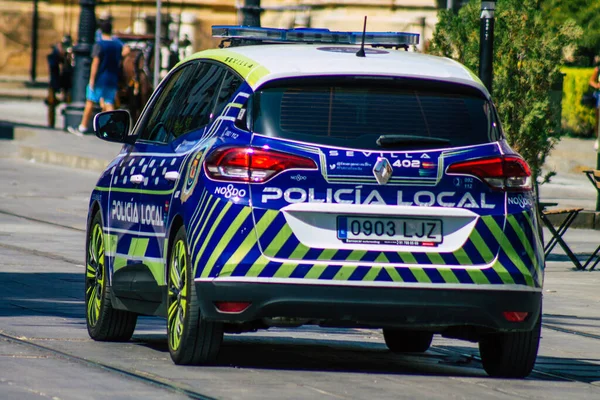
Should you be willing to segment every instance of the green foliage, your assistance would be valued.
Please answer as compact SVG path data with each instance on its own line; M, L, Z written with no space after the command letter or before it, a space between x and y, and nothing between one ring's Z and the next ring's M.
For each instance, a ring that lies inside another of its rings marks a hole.
M495 27L493 94L509 144L525 158L537 179L547 156L561 134L557 108L552 105L552 86L560 77L560 67L562 59L562 51L566 46L572 45L583 33L571 20L557 26L547 20L539 10L540 0L497 0ZM478 71L479 53L480 0L472 0L456 14L445 10L440 11L438 24L432 40L430 51L434 54L454 58L474 71Z
M564 95L562 101L562 127L565 132L575 136L591 137L593 133L593 127L595 120L594 109L588 107L582 106L580 102L582 95L590 89L589 80L593 72L593 68L571 68L565 67L560 70L565 74L563 91Z
M600 54L600 1L596 0L543 0L542 5L543 12L547 14L548 18L559 23L562 23L569 19L574 20L585 32L577 42L579 49L578 53L585 57L588 64L592 61L594 56Z

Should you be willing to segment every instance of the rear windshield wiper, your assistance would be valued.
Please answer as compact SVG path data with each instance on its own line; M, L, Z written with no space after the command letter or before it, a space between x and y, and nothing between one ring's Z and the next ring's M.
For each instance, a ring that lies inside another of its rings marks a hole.
M446 145L450 144L450 139L431 137L411 135L381 135L376 142L378 146L384 148L395 147L399 145Z

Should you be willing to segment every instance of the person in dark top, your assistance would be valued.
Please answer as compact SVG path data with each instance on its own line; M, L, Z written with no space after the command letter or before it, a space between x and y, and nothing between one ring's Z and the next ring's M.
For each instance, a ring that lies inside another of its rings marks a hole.
M70 57L72 49L72 41L70 35L65 35L60 42L52 46L51 54L48 54L47 58L49 70L49 87L53 92L54 97L58 93L62 91L65 103L67 101L68 93L71 87L72 73L71 57ZM58 103L58 101L55 97L55 102Z
M77 130L69 126L68 131L75 134L81 134L86 131L93 112L94 104L99 104L103 111L114 110L115 98L117 92L121 65L122 43L112 38L112 24L110 20L101 21L100 28L102 33L101 40L95 43L92 52L92 60L89 83L86 89L86 102L81 123Z

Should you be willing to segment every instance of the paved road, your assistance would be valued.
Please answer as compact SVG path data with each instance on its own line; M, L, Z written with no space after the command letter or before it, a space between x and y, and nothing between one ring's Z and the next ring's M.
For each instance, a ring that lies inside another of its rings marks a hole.
M387 352L380 331L327 329L309 327L293 330L277 329L242 335L227 335L217 365L209 367L177 367L172 364L166 346L165 321L159 318L141 318L132 341L125 343L99 343L89 339L85 328L83 294L84 227L89 190L95 185L96 174L26 162L20 159L0 159L0 398L5 399L135 399L217 398L222 399L307 399L490 398L599 399L600 392L600 272L575 272L563 254L552 254L548 263L545 299L545 327L536 372L525 381L489 379L478 362L474 344L435 337L433 348L423 355L399 356ZM573 229L566 235L577 253L589 253L600 240L600 232Z

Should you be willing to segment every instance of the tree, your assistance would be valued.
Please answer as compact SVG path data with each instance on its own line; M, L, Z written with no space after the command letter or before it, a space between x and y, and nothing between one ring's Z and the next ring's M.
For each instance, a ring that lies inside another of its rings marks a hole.
M524 157L529 164L537 181L546 158L561 134L556 102L551 102L551 89L560 77L560 70L563 48L573 44L581 35L581 30L570 20L560 24L552 24L540 10L540 0L498 0L496 9L494 55L494 76L493 80L494 98L509 144ZM453 58L465 65L473 71L477 71L479 62L479 36L480 0L472 0L457 13L441 10L431 44L430 53Z
M578 46L577 53L585 58L588 66L592 63L594 56L600 55L600 1L596 0L543 0L541 9L547 14L550 19L559 23L564 23L567 19L572 19L582 28L584 33L577 42Z

